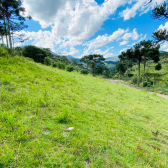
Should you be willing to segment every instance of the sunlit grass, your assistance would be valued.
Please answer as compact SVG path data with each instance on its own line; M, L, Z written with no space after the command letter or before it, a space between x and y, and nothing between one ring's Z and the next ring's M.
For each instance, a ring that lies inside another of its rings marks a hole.
M7 167L98 167L134 167L138 168L145 167L167 167L168 145L166 134L168 136L168 104L166 100L153 95L114 84L104 80L95 77L82 75L76 72L67 72L32 62L20 57L13 57L8 59L0 57L0 158L0 165ZM74 131L65 131L69 127L75 127ZM151 133L158 130L159 134L155 136Z

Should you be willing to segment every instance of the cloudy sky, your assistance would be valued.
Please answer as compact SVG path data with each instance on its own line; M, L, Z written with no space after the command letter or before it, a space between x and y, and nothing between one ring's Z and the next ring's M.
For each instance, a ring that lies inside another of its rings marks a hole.
M152 39L152 32L159 28L168 28L168 23L151 19L150 14L152 9L156 3L159 4L164 2L164 0L154 0L151 4L144 6L149 0L42 0L38 1L32 0L23 0L23 5L26 9L26 15L31 15L33 19L30 21L26 21L26 23L29 27L20 33L24 33L30 39L25 44L30 44L45 48L50 48L53 52L65 55L71 55L75 57L79 57L93 53L98 54L102 54L106 57L116 56L120 54L120 52L145 39ZM167 50L168 45L164 44L161 50Z

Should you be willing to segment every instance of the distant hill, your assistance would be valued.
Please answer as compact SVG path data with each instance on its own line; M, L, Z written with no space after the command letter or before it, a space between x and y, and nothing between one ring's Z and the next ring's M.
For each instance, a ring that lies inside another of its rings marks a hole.
M119 60L118 56L114 56L116 57L109 57L105 59L106 63L108 61L118 62Z
M114 57L110 57L105 59L105 67L106 65L109 69L111 73L115 67L118 63L119 59L118 60L118 56ZM69 56L65 56L70 60L68 61L73 61L80 62L80 59L78 58L76 58L70 55L67 55Z
M76 58L70 55L67 55L69 56L65 56L70 60L68 61L73 61L80 62L80 59L78 58Z

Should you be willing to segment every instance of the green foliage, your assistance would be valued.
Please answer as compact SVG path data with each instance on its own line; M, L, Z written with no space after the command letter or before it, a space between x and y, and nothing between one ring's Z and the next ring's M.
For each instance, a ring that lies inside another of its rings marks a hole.
M107 67L103 67L103 72L102 73L105 78L109 78L110 76L110 71Z
M52 63L52 61L50 57L45 57L44 60L44 64L48 66L50 66Z
M168 88L164 87L158 87L157 90L159 93L168 95Z
M75 69L78 73L80 71L80 67L78 66L72 66L74 67L74 71Z
M118 72L119 70L120 74L124 72L124 68L122 68L122 64L125 65L125 66L127 70L127 77L128 75L128 69L129 65L131 68L133 64L137 64L138 66L138 79L137 83L139 88L141 73L141 63L145 64L144 65L143 78L143 83L145 79L145 75L146 65L147 61L152 60L156 63L160 60L160 55L159 50L160 46L154 42L150 40L147 41L143 40L145 41L140 41L139 43L134 45L133 49L129 49L125 52L122 52L122 53L119 57L121 64L121 65L116 66L116 70L118 67Z
M31 16L29 16L27 17L22 14L25 12L25 8L22 6L22 2L19 0L1 0L0 2L1 4L0 11L0 34L4 36L4 35L6 36L7 44L6 44L9 49L10 53L13 54L12 45L12 32L19 31L23 29L29 27L23 23L27 19L31 19ZM9 39L9 44L8 42Z
M64 63L66 65L70 64L70 61L68 60L69 59L64 56L61 56L60 58L60 62Z
M70 110L69 106L66 106L62 108L62 113L58 118L58 123L65 124L70 123L71 122L70 115Z
M161 70L162 69L162 65L159 63L155 66L155 70Z
M152 11L151 17L154 19L163 20L168 19L168 11L166 2L165 2L160 5L156 5L154 9Z
M93 55L89 55L82 57L84 58L81 58L80 62L83 62L87 64L87 70L90 66L91 72L94 76L95 74L95 72L96 64L100 64L99 65L106 59L102 57L104 56L103 55L97 54L91 54Z
M152 86L151 82L147 81L146 80L143 84L143 87L151 87Z
M162 42L167 41L167 39L168 35L166 30L159 29L159 30L154 31L153 33L153 37L156 41L157 42Z
M130 83L133 84L137 84L138 79L135 75L133 78L132 76Z
M64 63L60 62L58 62L57 65L58 68L61 69L65 69L65 65L66 66Z
M67 71L70 72L74 71L74 67L70 65L69 64L66 68Z
M126 69L126 67L124 63L120 62L116 65L116 69L119 73L123 75L125 73Z
M24 47L22 52L23 56L31 58L36 62L44 63L44 58L47 57L46 52L42 49L35 46L29 45L30 46L26 46Z
M58 66L56 62L55 61L52 65L53 67L57 67Z
M88 74L89 73L88 70L84 69L82 69L81 72L81 74Z
M15 47L14 49L14 53L19 56L22 56L22 52L23 48L21 47Z
M0 57L7 57L8 55L7 49L6 51L4 48L5 47L0 47Z

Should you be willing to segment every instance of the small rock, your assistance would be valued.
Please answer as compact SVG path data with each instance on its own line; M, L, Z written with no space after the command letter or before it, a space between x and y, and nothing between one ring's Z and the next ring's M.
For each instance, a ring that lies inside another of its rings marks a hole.
M65 130L69 131L73 131L74 129L74 127L70 127Z

